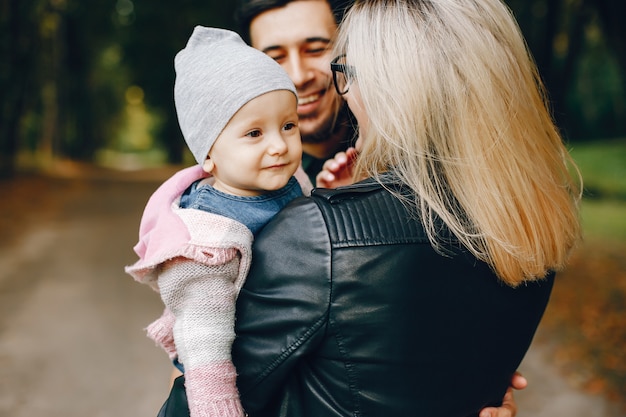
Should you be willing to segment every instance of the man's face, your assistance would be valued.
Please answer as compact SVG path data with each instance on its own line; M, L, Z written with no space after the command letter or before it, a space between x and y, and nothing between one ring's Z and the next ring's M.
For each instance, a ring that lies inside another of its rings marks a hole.
M298 115L300 119L300 129L304 142L316 142L328 140L330 128L334 120L338 98L332 84L330 67L332 44L337 27L330 7L326 0L296 0L283 7L269 10L260 14L251 21L250 28L251 45L264 52L276 60L285 70L295 84L298 94Z

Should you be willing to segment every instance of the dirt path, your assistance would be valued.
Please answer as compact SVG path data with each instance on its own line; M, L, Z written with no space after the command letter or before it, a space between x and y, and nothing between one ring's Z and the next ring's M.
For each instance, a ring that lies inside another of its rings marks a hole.
M167 391L167 382L170 370L167 357L144 336L142 328L160 313L161 305L157 295L123 274L123 266L134 259L131 248L136 238L137 222L152 185L101 181L89 182L46 181L47 189L37 190L39 179L21 184L39 195L31 200L21 200L16 206L31 203L31 207L20 207L22 212L14 213L11 227L3 228L0 263L0 417L154 416ZM14 234L21 220L28 220L19 228L27 231L19 235ZM42 195L51 189L57 198Z
M599 395L592 395L575 387L574 382L567 379L561 374L551 357L551 351L544 340L549 339L548 335L542 334L541 329L519 370L531 381L529 387L525 390L516 393L519 410L517 417L625 417L626 413L618 404L614 403Z

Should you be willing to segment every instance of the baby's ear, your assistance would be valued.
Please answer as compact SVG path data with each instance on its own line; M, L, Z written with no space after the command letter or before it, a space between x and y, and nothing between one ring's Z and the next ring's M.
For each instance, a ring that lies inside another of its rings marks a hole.
M214 164L212 160L208 155L203 164L203 171L210 174L213 170L215 165Z

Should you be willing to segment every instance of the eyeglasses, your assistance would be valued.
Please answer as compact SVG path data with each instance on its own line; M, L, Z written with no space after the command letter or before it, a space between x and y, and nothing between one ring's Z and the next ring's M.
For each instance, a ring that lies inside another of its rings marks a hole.
M333 59L330 65L333 76L333 80L335 88L338 94L342 95L346 94L349 90L349 88L355 77L355 67L345 64L345 54L342 54Z

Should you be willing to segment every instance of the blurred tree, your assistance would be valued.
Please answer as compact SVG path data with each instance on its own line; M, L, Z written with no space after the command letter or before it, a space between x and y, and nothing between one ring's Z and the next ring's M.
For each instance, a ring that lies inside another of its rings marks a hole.
M39 49L35 34L37 29L33 15L32 4L18 0L0 0L0 54L3 58L0 62L0 176L10 175L13 171L18 147L21 115L28 104L27 96L33 93L31 81L33 77L35 66L35 58ZM22 76L15 76L20 72Z
M117 43L111 18L113 7L108 1L83 2L79 0L50 0L42 17L42 21L46 28L42 36L46 46L42 55L43 104L43 116L45 121L51 120L43 124L42 140L44 144L49 142L54 155L90 161L95 150L103 145L114 130L112 122L123 106L124 85L116 85L117 73L102 75L106 68L103 62L103 56L110 48L114 48ZM114 66L108 70L116 71L120 69ZM45 24L49 20L55 24Z
M128 17L120 19L119 23L124 29L124 63L128 65L131 72L132 83L141 87L145 92L145 99L147 107L161 116L162 129L157 139L167 151L171 163L179 163L183 160L184 143L176 118L173 99L174 71L173 61L176 53L183 48L196 25L211 26L234 29L234 14L235 2L226 2L218 0L184 0L177 2L162 2L156 3L150 0L125 0L118 0L118 4L123 3L132 4L132 12Z
M607 135L626 135L626 26L623 21L626 16L626 2L623 0L596 0L594 3L596 11L598 15L603 34L606 39L610 51L609 59L613 58L617 61L615 77L620 80L619 87L610 89L615 91L611 91L611 95L612 99L609 104L612 110L612 118L609 122Z
M73 159L90 160L95 150L101 147L112 134L111 121L118 113L122 107L123 87L114 85L115 78L98 76L102 69L102 54L110 47L116 44L111 17L113 9L110 2L100 1L85 2L78 0L66 1L66 5L62 13L64 23L60 35L60 43L64 48L60 66L62 72L59 78L59 107L62 111L60 118L62 129L58 139L60 153Z
M623 21L626 17L626 2L623 0L596 0L593 2L600 18L604 33L615 54L621 68L622 74L626 74L626 26Z
M575 140L626 134L626 27L620 22L626 14L626 3L622 0L505 0L513 11L532 51L549 94L556 121L568 138ZM587 90L593 90L595 94L587 94Z
M2 152L0 170L6 175L13 171L17 152L21 149L27 149L36 154L40 160L46 161L56 157L90 160L95 150L102 145L112 129L110 122L120 110L121 104L106 78L97 77L100 55L112 41L111 4L103 0L86 3L79 0L0 0L2 8L2 54L8 57L1 67L0 74L2 104L0 145Z
M91 160L98 149L115 146L128 106L128 97L141 98L141 106L134 107L161 120L143 125L159 129L142 136L154 138L155 144L142 140L149 145L164 149L173 163L182 162L185 148L174 111L173 92L174 73L173 57L184 46L195 25L235 28L234 16L235 2L216 0L181 0L177 2L155 2L148 0L0 0L0 175L13 172L18 151L25 149L45 160L55 157ZM514 12L548 88L557 121L568 137L575 139L626 135L626 26L621 22L626 13L626 2L622 0L505 0ZM125 137L136 135L136 131L127 131ZM128 151L127 147L119 146L120 151Z

